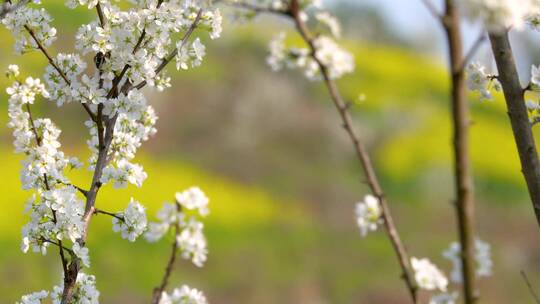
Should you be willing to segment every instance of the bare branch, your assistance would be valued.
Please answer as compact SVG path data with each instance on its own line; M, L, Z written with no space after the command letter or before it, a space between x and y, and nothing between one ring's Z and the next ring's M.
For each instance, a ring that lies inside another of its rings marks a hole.
M467 65L472 59L475 55L478 50L487 38L486 34L482 31L476 39L473 44L469 50L466 54L461 63L459 69L460 72L464 70Z
M535 303L540 304L540 299L536 293L526 274L524 270L520 270L522 271L520 272L531 294L535 301Z
M94 214L102 214L110 216L119 220L123 222L125 222L125 221L124 217L117 214L118 213L113 213L105 211L100 209L95 208L93 209Z
M463 51L459 13L452 0L445 0L445 7L443 27L445 31L449 52L450 71L452 92L451 97L453 128L454 175L455 179L456 203L455 205L458 225L459 239L461 246L461 268L463 275L463 294L465 304L475 303L478 297L475 286L476 280L474 254L474 208L474 197L472 172L470 162L469 136L470 116L465 87L465 77L463 65L466 60L463 55ZM474 51L478 46L473 46ZM482 40L477 40L479 44Z
M524 92L521 86L510 43L508 37L508 32L489 33L491 46L499 74L498 78L503 90L514 137L519 155L522 170L528 189L538 223L540 226L540 164L536 148L535 140L533 136L524 97Z
M443 18L443 14L439 13L437 9L431 1L432 0L421 0L422 2L428 10L437 20L442 22Z

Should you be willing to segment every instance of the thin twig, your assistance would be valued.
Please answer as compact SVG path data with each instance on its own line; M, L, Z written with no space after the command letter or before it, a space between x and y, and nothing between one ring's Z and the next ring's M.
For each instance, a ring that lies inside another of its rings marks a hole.
M440 13L439 13L437 9L431 1L432 0L421 0L430 13L431 14L435 17L437 21L442 21L443 15Z
M540 299L536 293L526 274L524 270L521 270L520 272L531 294L537 304L540 304Z
M166 288L168 284L169 279L173 269L177 254L179 245L178 242L178 237L180 233L180 225L178 221L174 224L175 233L174 240L171 247L171 253L165 268L165 272L160 285L154 289L153 295L152 299L151 304L156 304L160 303L163 292ZM181 204L176 203L177 212L181 212Z
M442 25L445 31L449 52L451 87L451 103L453 127L454 176L455 182L456 202L455 206L457 218L459 239L461 246L461 252L460 256L463 279L462 287L465 304L472 304L476 302L478 297L475 285L476 281L474 254L474 197L472 172L470 162L469 136L470 116L465 87L465 76L463 66L467 59L463 57L463 50L461 34L459 13L453 0L446 0ZM475 45L479 45L483 40L479 39ZM473 46L472 53L478 47Z
M466 54L461 63L459 69L460 72L464 70L467 65L472 59L475 55L476 53L483 43L487 38L486 34L482 31L472 45L469 50Z
M71 254L73 254L73 251L70 249L62 245L61 241L57 242L48 239L42 238L41 237L41 241L45 243L49 243L55 245L64 251L66 251Z
M94 208L94 214L104 214L115 218L123 222L125 222L125 221L124 217L121 216L116 213L113 213L105 211L100 209Z
M271 7L267 6L256 5L256 4L238 1L222 1L225 5L237 8L251 11L255 13L268 13L272 14L281 15L287 14L286 10L275 9Z

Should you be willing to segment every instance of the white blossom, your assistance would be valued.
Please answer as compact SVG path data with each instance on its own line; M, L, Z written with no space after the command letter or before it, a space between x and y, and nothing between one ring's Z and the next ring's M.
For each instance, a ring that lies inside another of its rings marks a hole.
M90 267L90 263L89 254L88 256L89 251L87 247L79 246L81 245L77 242L75 242L72 248L73 251L76 256L81 260L82 264L86 267Z
M330 78L336 79L341 77L342 75L353 72L355 67L354 58L350 53L342 49L334 40L329 37L324 36L320 36L315 39L313 43L316 49L315 55L328 69Z
M382 209L379 200L374 196L370 195L366 195L363 201L357 203L355 212L356 212L357 225L359 226L360 230L362 236L365 237L369 231L375 231L380 223L382 222Z
M22 296L20 302L17 302L17 304L41 304L43 300L47 298L48 296L48 292L44 290L41 290L41 291Z
M76 281L73 293L73 304L99 304L99 296L100 294L95 285L96 283L95 277L92 275L88 275L82 272L79 272ZM54 286L51 294L52 304L61 304L63 290L64 288L64 283L62 279L60 285Z
M284 61L287 57L285 44L285 40L286 36L284 32L281 32L271 40L269 44L269 48L270 52L266 59L267 64L270 66L273 71L277 71L282 69Z
M477 277L486 277L492 275L492 268L493 264L491 258L491 252L490 245L476 238L475 242L474 255L476 266L477 267L475 271ZM461 251L461 245L457 242L453 242L448 249L443 252L443 256L451 261L453 265L452 271L450 275L450 280L455 283L459 283L463 282L462 269L462 262L460 257Z
M145 209L140 203L131 198L131 200L124 212L117 215L123 218L121 220L116 217L112 217L113 227L113 231L117 232L121 231L122 238L127 239L132 242L145 231L147 224L147 220L146 216Z
M334 37L339 38L341 35L341 26L338 20L328 12L327 11L323 11L315 14L315 18L321 23L327 26Z
M474 20L479 19L489 30L496 31L500 31L507 27L522 28L526 18L531 12L538 11L538 4L536 0L520 0L518 5L515 0L459 0L464 12L470 19Z
M159 304L207 304L208 302L206 298L202 292L196 289L189 287L185 285L182 285L181 288L175 288L171 294L163 292Z
M13 78L18 77L20 73L19 69L20 68L16 65L10 64L12 65L9 65L7 70L6 73L6 77L9 78Z
M500 91L500 85L493 75L487 74L484 66L477 62L474 62L467 65L467 85L470 90L475 91L479 91L481 95L481 99L491 100L493 97L490 91L492 87L497 91Z
M444 274L433 264L426 258L420 259L413 257L411 259L411 265L414 272L414 276L417 283L420 288L427 290L435 290L446 291L448 281Z
M200 188L196 187L192 187L182 192L177 192L175 195L176 201L183 207L189 210L194 210L195 208L199 213L202 217L208 215L209 211L208 207L209 199Z
M208 254L206 238L203 233L203 223L196 220L195 218L191 217L185 224L182 228L182 230L178 236L177 236L176 240L181 251L182 257L185 259L190 259L197 267L202 267L207 258L207 252Z
M459 296L459 292L453 292L449 293L443 293L435 295L430 299L429 304L456 304Z

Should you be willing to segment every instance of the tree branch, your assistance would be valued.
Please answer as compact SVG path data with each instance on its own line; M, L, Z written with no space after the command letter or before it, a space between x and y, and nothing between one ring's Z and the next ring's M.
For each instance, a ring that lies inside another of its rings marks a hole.
M522 170L528 189L538 223L540 226L540 163L538 157L535 141L532 133L524 98L524 91L521 86L510 43L508 37L508 31L504 32L490 33L489 36L493 53L499 74L498 79L501 84L503 90L514 137L519 155Z
M473 44L462 60L461 65L460 63L459 70L457 70L461 72L464 71L467 65L472 59L480 47L486 39L486 34L482 31L474 42Z
M410 263L410 259L397 231L384 193L380 185L372 163L366 148L353 127L352 118L348 109L347 103L343 100L335 83L330 77L326 66L315 56L316 50L314 43L314 37L309 31L306 25L300 15L300 5L298 0L292 0L289 10L285 15L293 18L297 30L309 47L311 51L311 56L318 65L331 98L342 120L343 126L353 144L355 151L364 171L369 186L374 195L378 198L382 208L382 216L387 234L397 255L403 274L404 279L413 302L417 304L417 286Z
M442 21L443 19L443 15L440 13L439 13L437 9L430 0L421 0L422 2L431 14L439 21Z
M102 214L110 216L115 218L123 222L125 222L125 219L121 216L118 215L118 214L105 211L100 209L94 208L94 214Z
M521 270L520 272L531 294L535 301L535 303L540 304L540 299L536 293L526 274L524 270Z
M178 221L174 225L175 230L175 234L174 241L171 247L171 253L166 266L164 275L160 285L154 289L151 304L159 304L162 296L163 291L165 290L168 284L169 279L173 269L177 254L179 245L177 240L180 233L180 226ZM175 203L177 212L181 212L181 204Z
M471 304L477 301L474 256L474 203L473 180L469 152L469 133L470 117L465 87L465 75L462 66L465 60L463 54L462 38L461 38L459 14L453 0L446 0L443 25L449 50L449 56L452 92L451 97L453 128L454 175L455 179L456 205L455 203L458 225L458 231L461 248L460 260L463 277L463 294L465 304Z

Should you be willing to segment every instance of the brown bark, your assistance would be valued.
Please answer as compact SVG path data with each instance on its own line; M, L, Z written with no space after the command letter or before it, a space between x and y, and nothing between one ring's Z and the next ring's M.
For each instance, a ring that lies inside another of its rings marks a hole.
M476 288L475 268L474 211L474 201L473 182L469 151L469 133L470 117L465 88L465 75L463 67L464 59L459 16L453 0L445 0L446 8L441 20L445 31L448 45L451 76L451 103L453 127L454 178L455 178L456 201L455 205L458 224L458 231L461 248L460 258L463 281L463 290L464 302L468 304L475 303L477 299Z
M538 224L540 225L540 163L538 157L536 146L528 116L524 98L524 90L521 86L510 43L508 37L508 32L498 32L488 34L498 71L498 79L501 84L503 90L511 125L521 164L521 170L524 176Z

